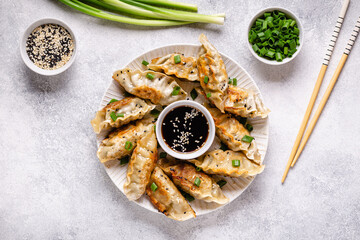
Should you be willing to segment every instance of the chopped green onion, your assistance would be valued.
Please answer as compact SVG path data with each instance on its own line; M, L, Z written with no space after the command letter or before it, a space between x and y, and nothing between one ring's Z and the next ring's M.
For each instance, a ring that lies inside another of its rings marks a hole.
M211 93L207 93L206 96L208 98L212 97L211 96Z
M191 89L193 90L190 92L190 94L193 100L195 100L197 98L198 94L196 90L195 89Z
M175 96L179 94L181 88L179 86L175 86L173 89L172 93L170 94L174 96Z
M150 63L145 60L143 60L142 63L145 67L146 66Z
M254 138L250 136L246 135L241 139L241 141L249 143L251 143Z
M175 55L174 58L174 63L176 64L181 63L181 56L179 55Z
M265 55L266 56L268 56L270 58L274 58L275 52L270 50L269 49Z
M202 169L203 168L197 167L196 166L196 171L201 171Z
M108 104L112 104L111 103L119 101L120 100L115 99L111 99Z
M290 24L290 27L294 27L296 23L295 19L294 21L293 19Z
M250 133L253 129L253 126L250 124L246 124L245 127Z
M271 16L271 13L269 12L265 12L264 15L265 18L267 18Z
M154 130L156 133L156 125L154 125Z
M298 28L295 27L293 31L293 32L295 35L299 35L299 33L300 33ZM298 38L297 39L298 41Z
M265 33L264 32L261 32L257 33L257 34L259 38L264 38L265 37Z
M232 166L235 167L240 167L240 160L232 160Z
M154 109L150 111L150 114L154 116L154 117L158 117L160 113L160 111L156 109Z
M151 73L147 73L146 75L146 79L147 78L151 80L153 80L155 77L155 75Z
M228 149L227 145L225 145L222 141L221 144L220 149L224 151L228 150L229 148Z
M288 43L289 45L290 50L292 50L296 48L296 41L293 39Z
M153 182L151 185L151 189L154 193L158 188L158 186Z
M219 180L217 183L219 186L221 188L228 183L226 182L228 181L221 179L223 180Z
M111 112L110 115L111 118L114 122L118 119L116 118L123 117L124 117L124 114L122 113L118 114L114 112Z
M200 186L201 182L201 181L197 176L194 182L194 186L195 184L198 188Z
M267 21L263 21L262 30L266 30L267 28Z
M257 53L260 51L259 46L258 48L257 44L253 44L255 45L252 45L253 50ZM230 85L230 81L231 81L230 79L229 83Z
M267 50L264 46L260 51L260 56L264 56L266 54Z
M288 55L288 47L284 47L284 55Z
M165 152L161 152L160 154L160 158L166 158L167 157L167 153Z
M133 143L129 141L126 141L125 145L125 149L128 151L131 151L133 147Z
M130 156L126 156L122 158L118 161L120 161L120 165L123 165L129 162L130 158Z
M288 28L290 24L287 20L283 25L281 29L283 30L281 31L286 31Z
M208 75L207 77L206 75L204 78L204 83L207 84L209 79Z
M232 79L229 78L228 83L228 84L232 84Z
M235 78L233 78L232 83L234 86L237 86L237 79Z
M264 34L265 34L265 38L268 39L272 36L272 32L269 28L268 30L266 30Z
M272 30L272 36L276 37L280 35L280 32L278 30L274 30L273 32Z
M276 61L281 62L282 60L282 56L280 52L276 52L275 55Z

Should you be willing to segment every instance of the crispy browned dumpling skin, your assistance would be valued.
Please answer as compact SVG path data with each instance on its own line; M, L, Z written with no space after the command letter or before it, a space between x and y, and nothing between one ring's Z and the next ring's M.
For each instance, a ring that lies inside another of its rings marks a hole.
M146 132L151 130L154 125L150 119L144 119L142 120L137 120L136 124L132 123L120 128L113 132L109 134L109 136L103 140L98 149L97 153L98 159L99 157L100 162L104 163L108 161L121 159L123 157L130 155L136 146L137 142ZM125 145L127 141L131 142L133 144L133 148L130 151L125 149Z
M250 143L242 141L242 138L246 135L251 136L249 132L237 119L233 117L229 114L224 114L220 112L217 108L211 107L207 104L205 106L209 111L214 119L216 130L216 134L220 139L224 143L233 151L243 151L248 158L254 161L259 164L261 163L261 155L257 147L255 139Z
M253 91L229 85L225 102L225 111L229 112L242 117L250 118L254 118L259 116L263 118L267 117L270 111L263 103L259 96L254 93Z
M217 183L209 176L201 171L197 171L194 166L183 161L171 161L167 159L160 159L158 162L159 167L168 175L172 177L174 184L197 199L203 200L207 202L215 202L219 204L226 204L229 200L223 193L221 189ZM195 178L199 178L201 182L199 186L194 185Z
M220 111L224 113L224 102L226 97L226 93L228 86L228 77L225 65L219 53L216 49L208 40L204 34L201 34L199 38L200 42L202 43L202 47L200 51L197 64L199 73L199 79L201 86L207 95L211 95L209 99ZM204 83L204 79L206 75L208 78L208 83Z
M258 164L249 159L242 153L229 150L225 151L218 149L220 150L216 150L208 152L204 155L197 159L189 160L192 163L199 167L205 172L209 174L215 174L224 176L235 177L240 177L254 176L262 172L265 166L261 164ZM232 164L232 160L240 160L240 167L234 167Z
M145 99L149 99L152 103L157 104L164 105L168 105L173 102L185 99L187 94L178 84L174 78L159 72L150 71L132 70L127 68L116 71L113 75L113 79L119 83L126 91L138 97ZM179 93L176 95L171 94L175 88L179 88ZM155 77L153 79L149 79L146 74L151 74Z
M168 217L178 221L183 221L197 216L189 204L181 194L169 178L159 167L155 166L154 170L151 175L149 184L146 189L146 192L154 206ZM153 192L151 188L152 183L156 183L157 189Z
M128 97L112 103L107 105L102 109L97 112L95 118L91 122L95 133L100 133L102 129L107 130L113 128L122 126L132 121L137 120L142 118L156 106L139 98L135 97ZM124 114L124 117L118 117L114 122L110 115L113 111L116 114Z
M186 57L182 54L177 53L173 53L162 57L152 59L151 63L148 66L149 69L159 72L163 72L168 75L175 75L176 77L192 81L198 80L199 76L198 77L197 60L195 57ZM174 58L174 57L178 55L179 55L181 59L181 63L175 63Z
M136 200L140 198L145 192L146 187L149 182L151 173L154 169L157 158L157 142L155 134L154 128L152 128L147 132L146 132L142 138L138 140L137 145L133 152L130 160L128 165L127 172L126 181L124 185L124 192L129 200Z

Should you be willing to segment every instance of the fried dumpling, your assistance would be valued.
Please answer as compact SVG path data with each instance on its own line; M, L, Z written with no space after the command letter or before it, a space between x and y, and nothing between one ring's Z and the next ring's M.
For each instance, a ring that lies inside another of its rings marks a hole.
M149 99L153 104L167 105L178 100L182 100L186 98L186 93L178 84L174 78L158 72L150 71L132 70L127 68L120 70L116 71L113 75L113 79L117 81L127 92L141 98L145 99Z
M147 132L154 128L154 125L150 119L145 119L139 120L134 124L132 123L122 127L109 134L109 136L102 141L99 148L98 147L97 155L100 161L100 162L104 163L108 161L121 159L123 157L130 155L135 147L138 140Z
M149 182L151 173L154 169L157 158L157 142L155 134L154 128L152 128L146 132L142 138L138 140L137 145L133 152L130 160L128 166L127 170L126 181L124 185L124 192L129 200L136 200L140 198L145 192L146 187Z
M208 40L204 34L201 34L199 38L200 42L202 43L202 47L200 51L198 60L197 64L199 73L199 79L201 86L209 99L220 111L224 113L224 102L226 97L226 93L228 86L228 76L226 70L225 65L219 53L216 49Z
M168 175L173 179L174 184L192 196L197 199L203 200L206 202L214 202L220 204L226 204L229 200L223 193L220 187L211 177L204 173L196 170L194 166L183 161L171 161L167 159L160 159L158 162L158 166ZM196 186L194 183L196 178L200 178L200 185Z
M97 112L95 118L91 122L95 133L100 133L103 129L105 130L116 127L119 127L128 123L135 120L142 118L156 106L139 98L135 97L128 97L118 101L110 103L102 109Z
M193 57L186 57L182 54L174 53L173 54L169 54L165 56L157 58L151 60L151 62L148 66L149 69L159 72L163 72L168 75L175 75L176 77L192 81L198 80L197 58ZM179 56L181 60L181 62L177 63L175 63L175 56Z
M263 118L267 117L267 116L270 111L263 103L259 96L255 94L252 90L248 90L238 87L233 86L229 86L227 90L227 96L225 102L225 111L229 112L242 117L250 118L254 118L259 116Z
M175 220L182 221L187 220L191 218L195 218L196 216L194 211L179 191L174 184L169 178L159 167L155 166L150 178L150 181L146 189L146 192L154 206L161 212L170 218Z
M265 165L257 164L250 160L241 152L236 152L229 150L225 151L218 149L220 150L216 150L208 152L204 155L198 159L188 160L192 163L199 167L205 172L209 174L216 174L224 176L235 177L241 177L254 176L261 173L264 169ZM240 160L240 166L235 168L232 164L232 160Z
M214 120L216 129L216 134L220 139L224 143L233 151L243 151L248 158L255 161L256 163L260 164L261 160L261 155L257 146L256 142L250 135L249 131L237 120L229 114L224 114L220 112L217 108L211 107L207 104L205 104L206 108L208 109L212 116Z

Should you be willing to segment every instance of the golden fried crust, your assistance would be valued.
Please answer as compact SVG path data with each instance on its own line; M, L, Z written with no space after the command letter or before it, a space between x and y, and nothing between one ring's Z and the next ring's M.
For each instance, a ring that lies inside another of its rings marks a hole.
M130 103L134 98L135 97L128 97L124 98L115 102L110 103L106 105L103 109L105 110L109 109L120 108Z
M144 85L142 86L141 86L133 88L134 94L142 98L147 99L151 99L149 100L155 104L157 104L159 103L161 98L163 98L162 92L156 89Z
M233 86L229 86L227 92L227 96L225 102L225 111L232 113L239 116L249 118L259 117L266 118L270 111L264 104L261 98L251 90Z
M153 196L153 192L150 187L149 185L146 189L146 194L149 196L150 200L155 207L161 212L165 214L167 216L169 215L167 211L166 210L166 206L160 202ZM162 189L159 190L162 195L165 195L166 192Z
M151 174L155 166L157 159L157 143L155 134L154 129L150 129L137 143L137 145L134 150L128 165L126 178L126 182L124 184L124 192L129 200L136 200L140 198L144 194L146 187L149 182Z
M91 120L91 124L93 128L95 133L99 133L103 130L108 130L108 129L120 127L129 123L135 120L141 119L148 113L155 108L155 105L136 97L129 97L110 103L96 113L95 118ZM112 116L112 112L116 114L117 118L114 120ZM120 116L117 114L123 114Z
M192 81L198 80L198 72L196 58L194 57L186 57L182 54L174 53L175 54L170 54L163 57L160 57L152 59L151 64L147 66L153 70L163 72L168 75L174 75L179 78L182 78L187 80ZM181 63L175 63L174 58L174 57L178 55L179 55L181 59Z
M192 218L196 217L195 213L189 204L185 199L166 174L156 165L151 175L149 183L146 188L146 192L154 206L160 211L170 218L175 220L182 221ZM152 191L151 186L153 183L156 184L157 188L155 191Z
M205 172L209 174L215 174L232 177L241 177L254 176L262 172L265 166L261 164L255 162L249 159L242 153L229 150L225 151L219 149L213 151L207 152L207 154L203 156L198 159L188 160L192 163L199 167ZM240 166L236 167L232 166L232 160L240 160Z
M209 100L216 105L219 110L224 113L224 102L226 97L226 93L228 86L228 76L226 70L226 68L221 56L214 46L210 43L204 34L201 34L199 38L200 42L202 43L202 47L199 54L198 61L199 78L201 86L205 92L208 96ZM208 79L207 83L203 81L207 75Z
M224 195L219 186L211 177L201 171L197 171L195 167L192 165L183 161L179 161L164 159L160 159L158 162L158 166L167 174L171 176L173 181L175 185L179 187L184 191L196 198L208 202L215 202L219 204L224 204L230 200ZM197 178L201 181L199 186L195 185L194 183Z

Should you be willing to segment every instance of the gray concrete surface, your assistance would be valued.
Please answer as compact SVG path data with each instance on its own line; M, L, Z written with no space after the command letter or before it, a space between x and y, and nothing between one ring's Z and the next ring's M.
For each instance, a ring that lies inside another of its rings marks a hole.
M283 0L243 1L229 0L224 1L204 0L195 1L203 13L226 12L227 18L224 26L194 24L185 27L163 28L153 28L130 26L93 18L70 9L56 1L1 1L0 8L0 239L359 239L360 229L360 145L358 137L360 130L360 87L359 83L360 39L356 44L313 134L298 164L290 174L285 184L281 186L280 181L285 165L317 76L328 41L340 9L340 1L299 1ZM205 32L217 48L240 63L254 78L263 94L266 103L271 110L269 146L265 161L267 168L240 197L222 209L186 222L176 222L142 208L128 201L113 184L95 155L96 149L95 135L91 130L90 122L114 71L139 54L152 48L175 43L197 43L198 34ZM260 9L271 5L280 5L293 11L301 18L305 31L305 39L302 51L294 61L284 66L276 67L267 66L253 58L246 46L246 31L249 19ZM66 73L53 77L43 77L33 73L22 62L19 51L19 39L25 28L32 22L43 17L53 17L63 19L72 27L78 38L78 55L75 63ZM324 82L328 84L360 11L360 2L353 0L350 5L341 34ZM323 85L321 95L325 89Z

